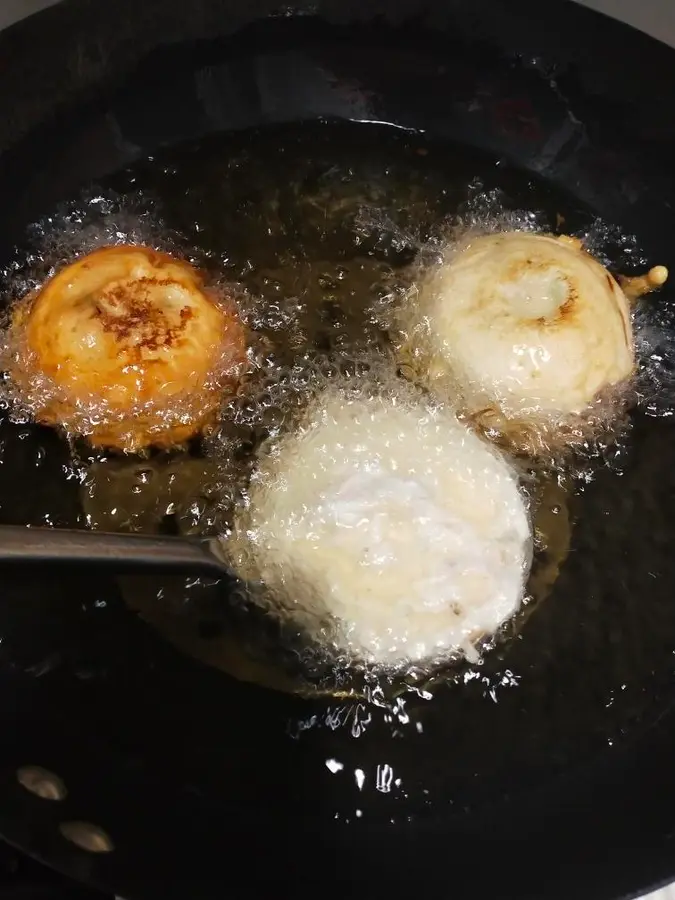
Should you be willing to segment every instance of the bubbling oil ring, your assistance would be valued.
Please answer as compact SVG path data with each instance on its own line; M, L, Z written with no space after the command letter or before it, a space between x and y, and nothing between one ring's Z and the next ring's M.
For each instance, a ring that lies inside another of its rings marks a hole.
M24 406L36 421L62 427L68 435L84 435L93 444L133 452L152 445L169 446L183 443L211 423L223 392L242 375L246 362L244 333L231 303L207 290L202 275L188 263L144 246L119 245L100 248L59 270L34 294L22 299L14 308L1 360L17 388L15 402Z
M533 455L544 452L558 455L609 430L633 401L632 391L636 362L630 306L638 297L663 285L669 275L664 266L653 267L645 276L620 278L622 286L584 249L580 239L564 236L556 237L539 232L499 231L459 233L443 247L440 260L421 271L419 278L392 309L394 340L404 373L442 399L451 398L472 424L511 449Z
M380 687L387 703L409 691L431 690L458 677L455 663L426 672L417 669L414 679L366 673L371 685L364 685L363 673L326 673L317 681L289 667L288 660L278 647L260 641L257 616L237 621L217 597L216 586L197 585L187 588L185 580L174 580L158 594L156 580L135 576L121 580L122 596L127 605L177 649L204 664L214 667L239 680L253 683L272 690L295 694L308 699L324 697L368 702L372 698L372 682ZM494 639L495 652L499 652L500 641L514 638L549 595L570 550L572 523L570 505L570 486L552 474L537 477L530 490L536 541L535 557L526 589L526 600L520 611ZM212 623L212 629L204 628L205 619Z

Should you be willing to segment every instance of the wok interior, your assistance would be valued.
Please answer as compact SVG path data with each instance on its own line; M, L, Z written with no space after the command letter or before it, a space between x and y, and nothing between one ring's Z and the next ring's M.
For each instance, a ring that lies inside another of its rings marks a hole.
M241 787L234 790L235 800L267 802L263 789L253 787L255 769L242 763L254 744L270 734L306 759L306 778L318 787L316 802L304 791L302 801L310 812L353 818L360 813L386 821L456 804L470 806L530 782L534 770L544 779L614 742L635 723L657 710L672 671L675 619L670 599L675 570L669 549L674 514L666 500L672 481L670 460L675 436L670 420L636 414L620 478L612 467L601 467L575 498L570 552L548 597L517 638L489 656L480 668L467 667L431 700L413 695L387 709L335 698L307 703L240 686L234 679L197 669L183 683L204 695L192 711L175 700L186 665L156 646L168 687L159 703L166 723L180 710L181 721L195 721L202 746L185 749L184 759L213 759L221 752L242 765ZM422 224L411 228L417 242L426 240L434 222L453 212L466 196L468 183L481 176L485 193L497 186L505 190L507 205L542 211L552 228L559 213L570 230L594 228L595 212L474 150L365 125L309 125L216 139L202 148L178 149L104 184L124 198L141 188L158 203L166 230L183 237L185 249L229 258L240 277L250 256L260 260L248 275L250 287L270 297L287 276L290 247L299 253L289 268L323 272L323 263L364 256L364 265L401 270L417 249L395 239L410 233L415 185L421 185ZM49 431L3 421L0 509L3 521L64 525L82 524L81 492L70 467L68 448ZM128 661L105 664L129 646L154 646L153 639L124 606L114 585L99 586L97 578L91 588L106 593L105 611L90 606L67 621L78 624L75 657L86 656L87 641L102 655L92 667L104 693L127 683L142 654L130 651ZM346 235L354 226L332 171L351 167L364 185L388 167L394 173L382 197L368 197L371 211L401 196L387 212L398 218L397 229L373 228L356 254ZM289 232L266 244L267 258L260 259L260 206L267 207L276 186L297 183L299 171L304 182L298 195L281 188L277 203ZM23 625L16 625L2 652L23 661L21 647L41 613L39 601ZM204 783L219 789L215 766L203 765ZM254 172L253 178L227 169L233 157ZM229 703L227 736L213 721ZM72 202L76 178L73 160L68 191L57 200ZM211 610L207 625L220 615L220 599L203 603ZM158 699L152 687L137 687L148 704ZM322 195L322 203L308 210L302 196ZM279 789L280 773L269 772L263 781ZM612 261L618 264L626 244L618 239ZM136 119L128 128L138 140L143 129ZM100 641L101 619L114 640ZM37 213L47 216L54 208L49 201ZM53 657L54 643L41 662ZM32 490L19 489L30 478Z
M540 472L539 559L530 585L538 601L510 626L509 638L479 665L464 664L444 672L411 671L404 682L382 678L355 680L346 673L310 680L273 651L280 636L265 621L231 606L222 586L152 579L125 581L120 590L129 607L180 650L237 678L315 698L298 714L295 700L288 699L287 740L314 746L317 781L342 777L348 787L336 802L345 817L373 797L393 794L406 800L399 810L445 802L450 783L453 797L479 803L507 776L510 784L534 765L551 771L617 739L629 718L646 714L655 700L644 693L646 672L670 670L675 617L653 574L670 571L663 549L670 512L657 503L668 477L669 442L674 436L667 420L637 417L616 461L585 459L571 475L593 474L588 485L555 471ZM47 224L38 239L54 257L86 235L94 242L134 221L161 242L164 228L189 256L202 252L207 265L225 264L238 281L260 297L252 320L283 359L354 337L365 343L384 339L365 314L368 302L385 302L397 280L405 279L411 260L458 210L466 216L518 219L517 209L536 210L550 228L558 215L602 237L592 213L576 208L569 199L502 167L497 176L471 152L374 126L331 123L262 130L177 148L99 184L96 196L116 197L107 209L81 198ZM221 465L238 459L245 472L264 430L260 418L243 416L233 434L225 425L209 445L194 446L189 455L136 460L97 455L79 444L67 465L68 448L41 428L4 421L6 490L13 521L112 526L142 530L208 531L225 526L222 490L210 502L203 497L204 477L212 484L234 477ZM53 488L53 498L39 490L26 491L11 448L18 459ZM242 689L225 675L219 688L228 698ZM245 715L265 715L266 693ZM634 527L639 519L650 520L650 530ZM247 746L245 728L233 740ZM140 628L128 612L126 628Z

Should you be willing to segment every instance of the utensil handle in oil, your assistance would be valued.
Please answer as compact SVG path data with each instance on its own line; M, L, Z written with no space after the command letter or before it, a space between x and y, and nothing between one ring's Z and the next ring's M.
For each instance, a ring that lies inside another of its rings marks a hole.
M199 539L132 534L122 534L54 528L10 526L0 526L0 565L14 564L29 565L92 565L105 566L118 571L156 570L161 571L199 572L224 575L228 573L225 566L209 549L213 542Z

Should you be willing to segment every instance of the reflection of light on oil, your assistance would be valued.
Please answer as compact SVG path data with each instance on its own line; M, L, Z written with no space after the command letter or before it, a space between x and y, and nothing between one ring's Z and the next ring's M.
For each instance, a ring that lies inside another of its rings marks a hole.
M425 130L420 128L402 125L383 120L366 118L349 118L348 121L350 121L361 124L382 125L411 133L420 134L424 134Z
M376 776L376 789L382 793L389 793L393 782L393 770L391 766L387 764L377 765Z
M334 759L327 759L325 762L326 766L333 775L344 769L344 765L336 760Z
M610 708L614 703L616 699L615 692L613 689L609 694L609 698L607 703L605 704L605 708ZM622 691L626 691L627 685L625 684L621 684L618 690Z
M365 783L366 777L365 772L361 769L356 769L354 775L355 773L355 779L358 789L362 790Z
M289 722L287 729L289 735L297 740L301 734L314 728L327 728L333 731L349 727L352 737L357 738L363 734L372 721L372 713L364 703L358 703L353 705L343 705L329 708L321 715L314 714L306 719L300 719Z
M355 709L351 732L353 737L360 737L365 731L367 727L372 721L372 714L360 703Z
M384 718L386 722L393 722L395 721L402 725L409 724L410 718L405 708L406 702L401 696L395 699L391 709L391 712L386 714Z
M471 681L477 680L486 686L483 692L483 697L489 697L494 703L498 703L498 692L499 688L517 687L520 681L521 676L515 675L512 671L507 669L502 673L498 673L492 677L485 676L475 669L467 670L463 675L463 680L465 684Z

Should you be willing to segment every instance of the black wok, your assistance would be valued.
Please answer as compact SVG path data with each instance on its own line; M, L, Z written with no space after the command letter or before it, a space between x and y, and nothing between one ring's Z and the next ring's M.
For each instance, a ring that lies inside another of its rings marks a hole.
M458 898L615 898L632 896L675 877L675 666L668 665L672 620L665 616L659 658L645 661L614 740L598 738L609 674L553 658L535 711L504 701L512 714L507 741L497 712L471 727L492 747L504 740L502 765L475 769L453 747L423 742L405 750L381 710L375 710L370 745L343 737L372 713L339 701L310 701L237 681L178 652L126 608L110 570L43 566L2 571L0 588L0 835L65 873L133 900L281 894L339 896L451 893ZM83 187L167 146L219 131L326 117L388 122L513 163L567 193L602 217L638 234L651 262L675 266L675 120L669 107L675 86L675 55L656 42L569 2L324 0L287 9L269 1L67 0L1 34L0 149L0 257L6 261L28 225ZM589 584L598 585L598 613L617 659L633 634L621 596L635 609L675 595L674 429L667 418L655 424L605 521L629 516L634 529L630 543L597 521L577 547ZM378 781L379 789L362 791L327 765L340 752L345 766ZM27 789L32 765L57 775L48 800ZM50 488L49 476L33 472L26 501L37 509ZM24 524L7 500L12 488L0 472L1 524ZM298 724L314 716L324 723L305 738ZM11 480L23 465L20 454L6 470ZM533 716L543 739L528 743ZM458 708L455 745L466 725Z

